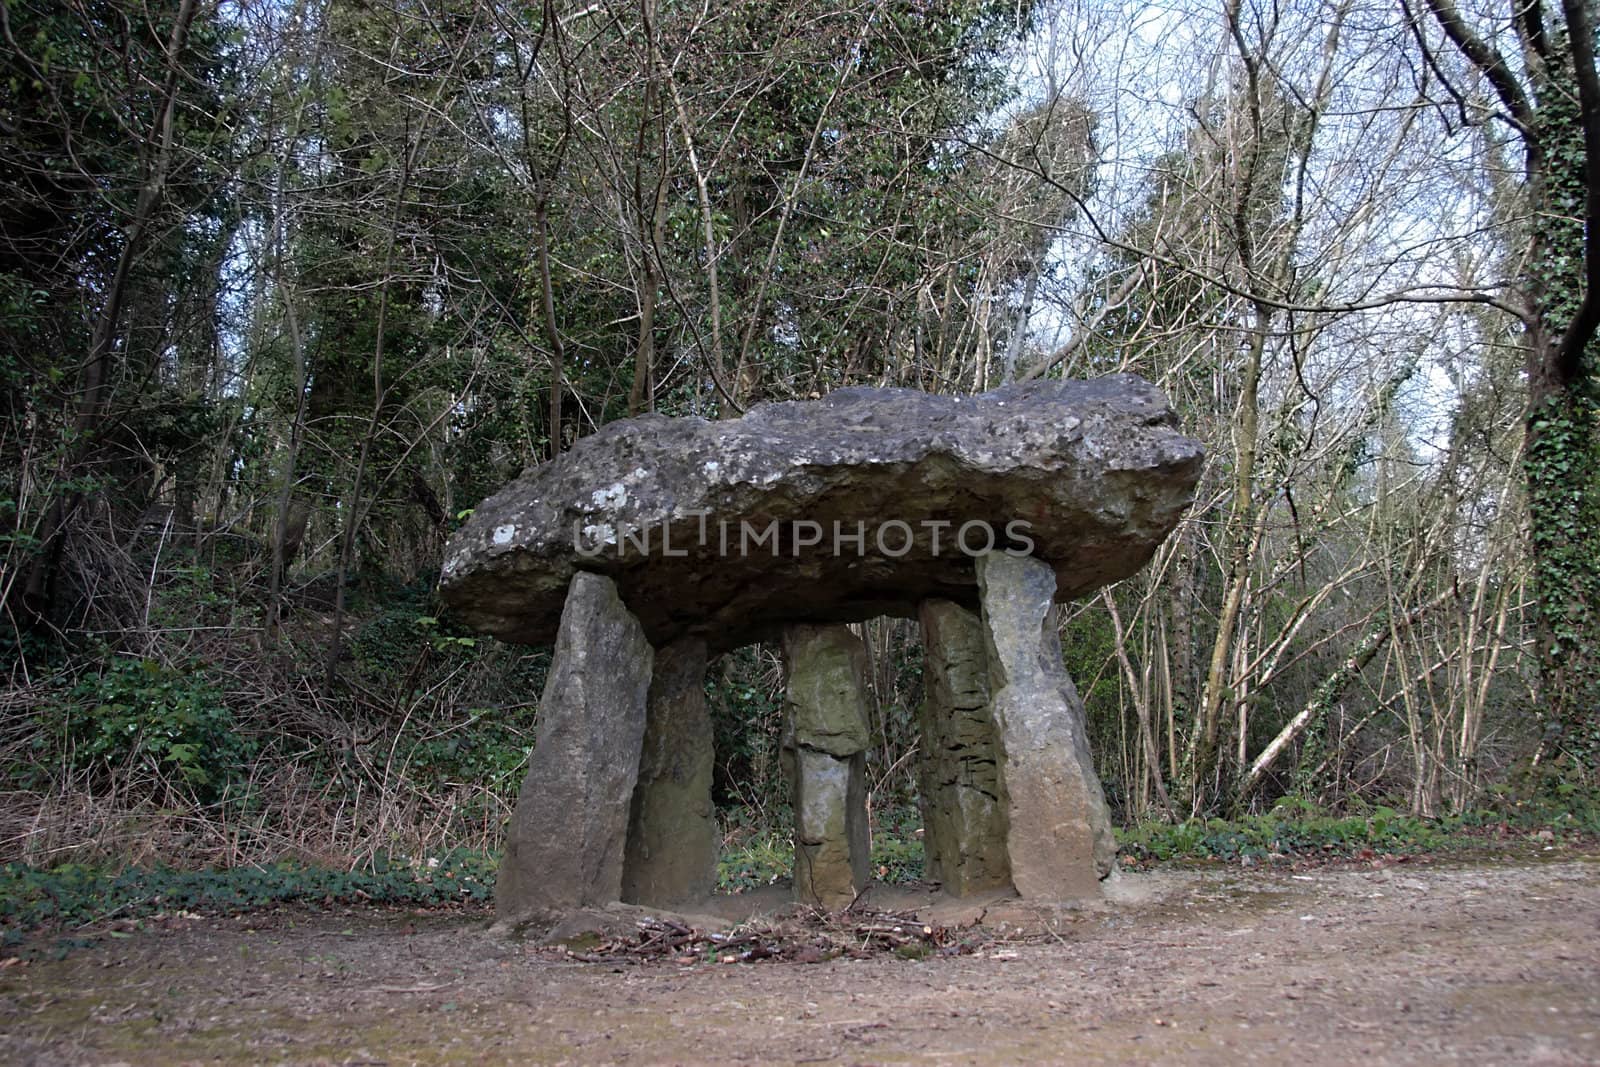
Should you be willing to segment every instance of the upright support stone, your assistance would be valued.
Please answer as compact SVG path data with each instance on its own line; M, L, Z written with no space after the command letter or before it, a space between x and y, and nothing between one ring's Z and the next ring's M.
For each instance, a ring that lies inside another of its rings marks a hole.
M947 600L927 600L920 605L919 615L925 658L924 681L926 695L920 711L921 743L920 780L927 878L941 882L946 893L959 896L1009 887L1011 878L1006 848L1006 808L999 768L999 746L990 702L989 667L979 615Z
M834 912L849 906L867 885L870 876L864 757L861 753L839 759L821 751L801 746L794 751L794 801L795 824L794 894L796 901Z
M866 680L867 655L860 639L845 626L794 625L785 629L783 643L787 672L784 754L792 778L795 827L794 899L833 911L848 906L866 885L870 873L864 758L870 742Z
M1007 811L1007 845L1013 885L1024 899L1056 900L1099 895L1098 881L1111 872L1115 858L1115 843L1103 794L1090 757L1083 705L1064 667L1053 607L1056 582L1051 565L1033 558L991 552L976 560L991 686L993 712L1002 751L1000 766Z
M575 907L602 905L620 900L625 841L646 722L646 700L654 655L637 620L623 605L610 579L580 572L571 581L556 637L550 672L540 704L536 741L510 824L496 887L496 913L500 922L517 922Z
M704 695L707 650L703 639L686 638L656 652L638 780L634 791L623 873L622 900L663 909L708 897L715 884L717 841L712 795L714 761L712 725Z

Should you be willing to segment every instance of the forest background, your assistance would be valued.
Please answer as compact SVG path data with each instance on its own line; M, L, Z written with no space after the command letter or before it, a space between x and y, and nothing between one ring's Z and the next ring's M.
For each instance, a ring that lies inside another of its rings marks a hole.
M1142 573L1061 613L1068 666L1086 699L1097 763L1115 812L1128 825L1260 812L1288 797L1303 808L1439 817L1528 805L1578 808L1600 757L1600 499L1595 328L1600 319L1600 91L1587 1L1265 0L829 0L505 4L499 0L2 0L0 26L0 861L236 865L288 858L349 869L463 849L494 852L532 742L548 651L502 645L455 627L433 595L443 541L485 494L606 422L644 411L715 418L856 383L971 393L1019 379L1135 372L1159 384L1210 457L1193 510ZM778 839L787 799L775 756L783 686L775 650L755 645L722 659L707 687L718 727L717 797L732 845ZM911 827L921 658L913 622L865 623L875 691L872 799L882 830Z

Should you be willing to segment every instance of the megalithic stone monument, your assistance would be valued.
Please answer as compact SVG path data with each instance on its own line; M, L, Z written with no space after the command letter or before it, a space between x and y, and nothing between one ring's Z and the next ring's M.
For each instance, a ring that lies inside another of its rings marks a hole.
M711 733L700 688L706 658L755 641L784 639L789 667L787 737L797 817L797 898L834 908L866 886L862 690L845 624L887 614L921 619L927 655L928 698L921 711L923 801L930 869L954 895L1015 890L1027 899L1053 900L1094 894L1115 853L1090 757L1081 703L1063 666L1052 606L1134 574L1190 505L1203 457L1156 389L1133 376L1086 381L1035 381L976 396L938 396L900 389L843 389L819 400L760 405L736 420L646 416L609 424L482 503L447 546L440 593L466 623L508 641L557 644L529 769L509 832L496 903L503 918L626 899L649 904L686 903L708 891L714 866Z

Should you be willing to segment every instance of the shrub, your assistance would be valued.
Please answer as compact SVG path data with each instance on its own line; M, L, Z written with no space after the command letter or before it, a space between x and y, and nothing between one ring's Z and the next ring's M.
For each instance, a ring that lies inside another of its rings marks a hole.
M1281 805L1268 814L1237 820L1191 820L1176 825L1146 824L1119 832L1122 853L1133 860L1150 859L1162 860L1208 858L1231 860L1287 855L1352 855L1364 849L1394 852L1425 851L1441 848L1458 822L1417 818L1380 805L1366 815L1340 817L1325 815L1294 805Z
M237 731L234 718L219 689L200 670L180 671L153 660L108 656L100 674L81 678L57 701L45 705L35 720L39 732L32 743L38 767L64 760L74 769L106 777L124 768L145 763L164 775L174 775L203 800L219 796L249 757L251 748Z
M265 866L193 871L138 867L112 872L79 865L40 868L16 863L0 866L0 923L14 931L61 924L84 925L109 917L132 918L172 911L231 913L292 902L435 905L487 901L492 894L496 857L474 852L456 852L419 861L384 857L359 872L305 866L288 862Z
M792 875L794 854L792 839L788 833L772 830L751 833L736 844L726 844L719 855L717 869L717 889L726 892L738 892L775 883Z

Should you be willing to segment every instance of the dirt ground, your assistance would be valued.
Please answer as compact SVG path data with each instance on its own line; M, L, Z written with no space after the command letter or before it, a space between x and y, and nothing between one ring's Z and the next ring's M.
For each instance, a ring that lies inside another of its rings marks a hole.
M1051 932L1018 938L990 912L982 931L991 938L974 954L911 960L889 955L813 963L580 962L555 949L489 934L486 913L288 912L237 919L170 919L55 959L16 962L0 971L0 1061L8 1063L267 1063L326 1064L561 1063L1449 1063L1600 1064L1600 857L1526 845L1509 854L1471 860L1350 863L1306 870L1202 870L1123 875L1112 901L1055 914Z

